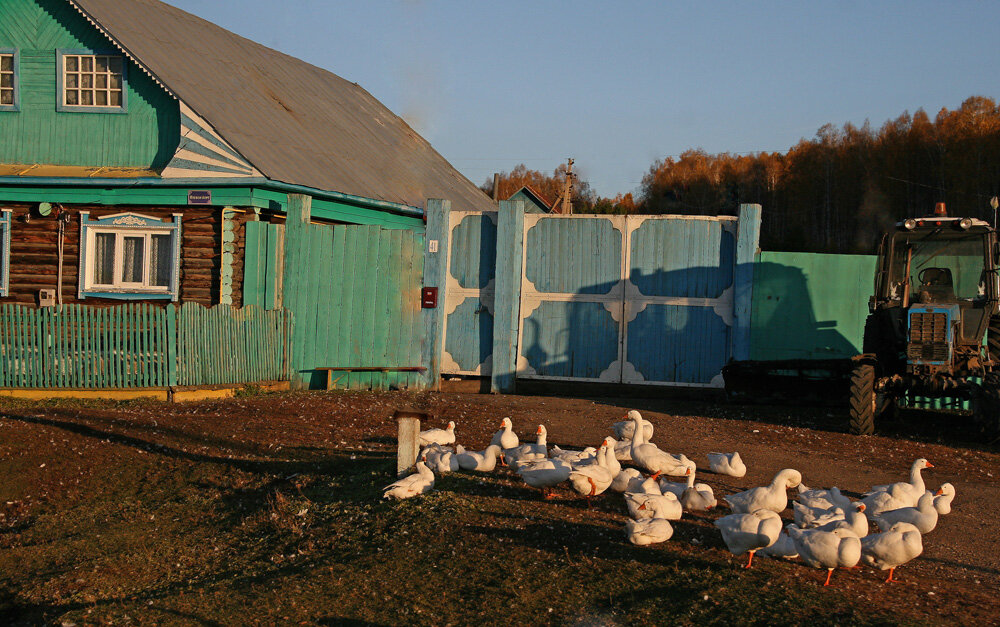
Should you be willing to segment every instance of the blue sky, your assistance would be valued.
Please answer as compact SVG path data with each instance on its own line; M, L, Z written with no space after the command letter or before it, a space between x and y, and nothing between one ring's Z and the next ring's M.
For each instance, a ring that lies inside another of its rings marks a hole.
M907 110L925 109L932 117L942 107L957 108L965 98L976 94L1000 99L1000 2L663 2L530 1L472 2L421 0L166 0L172 4L244 36L324 68L360 84L421 133L446 158L476 184L523 161L529 168L550 172L568 156L601 196L635 191L654 160L699 147L711 152L784 151L825 124L862 123L868 118L875 127Z

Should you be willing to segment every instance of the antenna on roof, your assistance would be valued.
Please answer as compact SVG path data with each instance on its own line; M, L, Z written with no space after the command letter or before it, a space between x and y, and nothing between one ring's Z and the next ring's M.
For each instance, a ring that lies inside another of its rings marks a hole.
M572 172L572 168L574 161L572 158L568 158L568 162L562 197L562 201L561 212L564 214L573 214L572 199L573 181L576 175Z

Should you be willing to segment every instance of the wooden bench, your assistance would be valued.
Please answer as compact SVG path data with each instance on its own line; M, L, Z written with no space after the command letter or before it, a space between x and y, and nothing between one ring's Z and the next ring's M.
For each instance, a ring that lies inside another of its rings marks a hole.
M329 390L345 375L351 372L417 372L422 373L426 371L426 367L419 366L401 367L319 367L314 370L327 371L327 380L326 389ZM342 372L335 380L333 377L333 372Z

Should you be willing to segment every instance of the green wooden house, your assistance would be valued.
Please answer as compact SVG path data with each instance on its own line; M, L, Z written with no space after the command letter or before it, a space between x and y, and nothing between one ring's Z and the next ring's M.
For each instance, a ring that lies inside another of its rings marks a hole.
M318 386L326 380L322 367L377 369L344 373L341 384L368 386L416 385L419 377L395 369L420 365L420 299L424 206L428 198L446 199L459 209L488 210L496 206L404 122L362 88L327 71L248 40L157 0L3 0L0 11L0 300L6 316L44 310L44 315L128 305L134 312L190 306L250 306L291 312L295 331L289 338L293 384ZM27 328L11 322L0 335L0 348ZM6 371L26 372L26 365L5 349ZM32 386L94 386L68 375L58 382ZM20 385L4 378L0 362L0 387Z

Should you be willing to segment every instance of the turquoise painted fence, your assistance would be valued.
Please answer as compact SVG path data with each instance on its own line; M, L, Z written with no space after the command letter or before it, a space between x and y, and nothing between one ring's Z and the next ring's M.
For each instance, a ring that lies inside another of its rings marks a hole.
M325 388L328 374L319 368L382 368L386 371L364 372L336 371L333 376L335 387L373 389L423 387L426 378L421 373L395 371L391 369L421 367L425 321L421 315L420 296L423 266L423 234L414 230L386 229L372 225L323 225L310 223L310 198L291 194L283 237L258 239L256 253L248 246L245 267L245 298L260 298L261 293L267 294L266 282L275 278L271 272L259 272L262 252L281 249L281 284L275 297L296 316L292 343L292 386L299 388Z
M222 305L209 309L195 303L158 307L143 303L104 308L76 305L42 308L10 304L0 305L0 388L58 388L91 389L165 387L280 380L288 378L291 313L284 310L265 311L256 307L237 309Z

